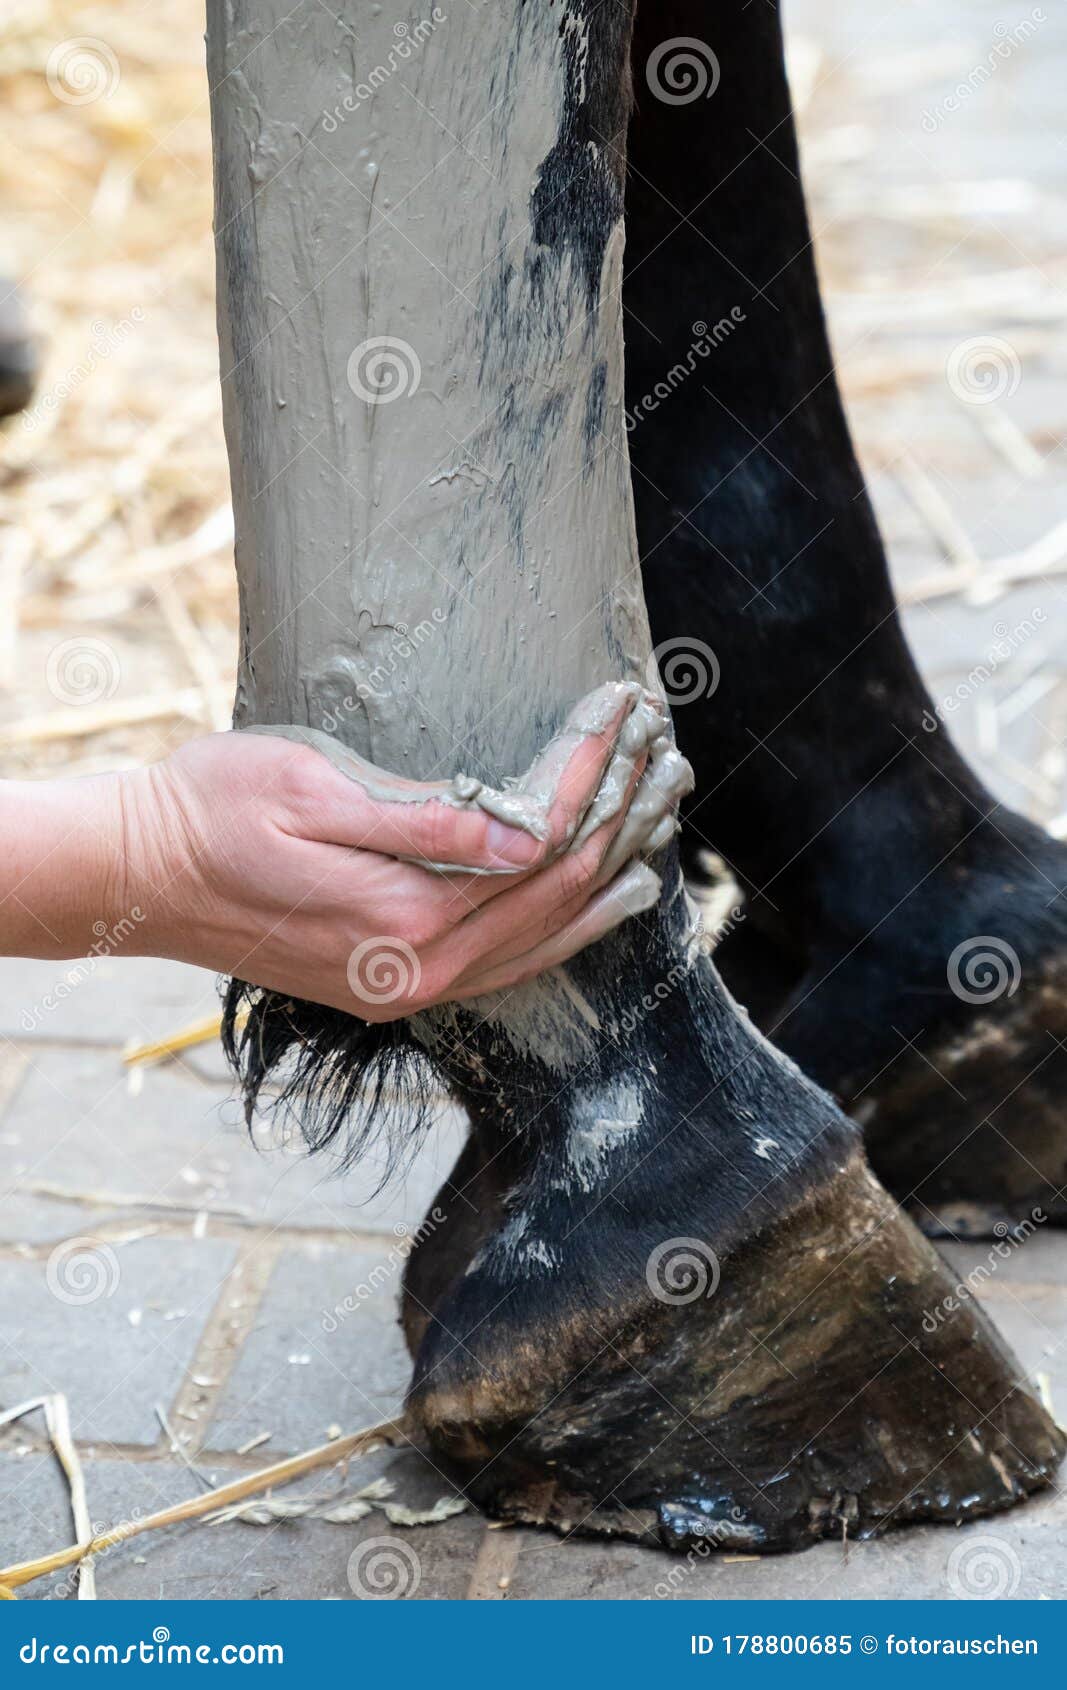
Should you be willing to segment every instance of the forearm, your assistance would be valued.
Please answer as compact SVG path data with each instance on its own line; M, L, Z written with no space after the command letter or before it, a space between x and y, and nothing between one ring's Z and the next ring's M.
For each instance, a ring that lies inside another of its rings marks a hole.
M123 920L136 924L143 918L129 907L123 775L107 775L83 779L40 782L7 781L0 783L0 954L26 957L64 959L89 955Z

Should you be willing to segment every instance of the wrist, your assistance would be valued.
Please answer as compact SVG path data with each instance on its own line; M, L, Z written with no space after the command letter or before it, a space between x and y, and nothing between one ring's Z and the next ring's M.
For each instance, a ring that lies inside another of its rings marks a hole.
M44 782L0 781L0 949L4 954L67 960L94 954L127 938L139 919L132 911L126 855L122 775Z

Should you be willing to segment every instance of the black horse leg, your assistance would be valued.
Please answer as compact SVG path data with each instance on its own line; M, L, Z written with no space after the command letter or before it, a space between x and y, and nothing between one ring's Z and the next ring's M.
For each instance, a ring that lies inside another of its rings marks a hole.
M635 113L630 127L625 290L628 424L638 535L654 644L680 672L673 698L679 743L696 770L697 788L688 808L689 853L708 841L730 862L746 892L745 918L716 960L777 1042L864 1120L871 1162L893 1192L916 1203L925 1220L981 1230L1000 1216L1067 1215L1067 1045L1067 848L996 802L957 752L919 677L898 620L881 541L849 437L822 315L775 5L668 0L638 11L634 53ZM719 684L709 697L707 648L714 653Z

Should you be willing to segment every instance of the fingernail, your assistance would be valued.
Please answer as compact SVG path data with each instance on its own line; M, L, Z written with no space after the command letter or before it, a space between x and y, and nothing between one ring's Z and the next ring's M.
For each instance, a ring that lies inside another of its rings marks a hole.
M526 832L510 827L494 818L490 818L487 828L486 843L490 859L495 862L502 862L514 865L529 865L537 859L542 849L541 842Z

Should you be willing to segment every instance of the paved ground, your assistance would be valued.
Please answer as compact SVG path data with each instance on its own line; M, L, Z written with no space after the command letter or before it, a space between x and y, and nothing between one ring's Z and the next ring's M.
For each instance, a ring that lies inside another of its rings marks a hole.
M176 1459L158 1410L202 1475L219 1482L387 1416L398 1406L408 1371L394 1315L406 1226L418 1226L459 1138L460 1123L446 1111L428 1148L399 1190L365 1204L373 1173L339 1180L280 1145L258 1154L247 1144L215 1050L200 1051L129 1078L121 1047L193 1020L216 1003L212 978L179 965L105 959L27 1037L19 1017L56 985L56 970L45 964L5 963L0 971L3 1004L0 1231L0 1411L44 1392L64 1391L87 1474L90 1513L97 1525L151 1512L197 1492L198 1480ZM989 1566L996 1586L1018 1596L1067 1595L1067 1499L1056 1494L1002 1520L955 1533L924 1529L871 1545L824 1545L798 1558L675 1561L631 1547L566 1542L531 1531L489 1529L470 1513L427 1528L396 1528L378 1510L356 1526L304 1521L181 1527L133 1541L98 1562L99 1594L112 1597L347 1596L366 1590L372 1567L419 1596L496 1598L835 1595L951 1596ZM1030 1374L1060 1404L1067 1403L1067 1240L1038 1234L981 1282L978 1291ZM0 1432L0 1565L56 1547L70 1537L67 1491L36 1412ZM451 1488L419 1455L384 1452L353 1470L345 1490L388 1475L396 1501L426 1509ZM986 1245L949 1248L960 1275L990 1262ZM329 1493L338 1482L320 1478L284 1495ZM30 1589L42 1598L69 1590L59 1575Z
M406 1228L418 1225L461 1132L449 1114L401 1188L362 1206L374 1170L338 1181L282 1143L257 1156L246 1142L216 1049L205 1048L131 1078L120 1062L124 1044L168 1032L216 1007L214 981L188 968L113 958L73 986L50 964L4 963L0 978L0 1411L45 1391L66 1393L96 1523L150 1511L197 1492L199 1480L175 1454L158 1409L200 1474L219 1481L382 1417L398 1404L407 1369L393 1317ZM937 697L951 700L954 725L1001 796L1051 821L1064 814L1067 595L1056 549L1028 553L1064 516L1062 351L1048 330L1063 305L1062 121L1048 68L1062 62L1067 26L1050 22L979 76L996 40L997 7L982 3L897 8L877 21L819 0L794 0L798 83L814 89L805 111L815 214L838 348L903 592L925 594L908 623ZM401 1528L376 1511L355 1525L305 1521L187 1527L137 1539L97 1563L99 1593L113 1597L352 1597L379 1575L402 1593L438 1598L888 1596L1067 1596L1067 1501L1059 1491L1001 1520L954 1532L921 1529L871 1545L826 1544L800 1557L672 1562L651 1552L488 1528L469 1512L432 1527ZM1039 1233L976 1289L1034 1381L1067 1413L1067 1239ZM69 1540L67 1492L36 1413L0 1431L0 1565ZM380 1454L351 1475L349 1486L388 1475L397 1501L425 1508L449 1488L419 1456ZM944 374L954 347L988 337L997 396L987 405ZM989 1264L985 1245L949 1247L960 1276ZM32 1588L41 1597L69 1591L59 1578Z

